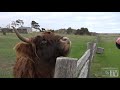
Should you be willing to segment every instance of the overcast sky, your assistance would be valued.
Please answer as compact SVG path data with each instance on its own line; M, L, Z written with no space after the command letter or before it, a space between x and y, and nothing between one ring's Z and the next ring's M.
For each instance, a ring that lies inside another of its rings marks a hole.
M31 25L31 21L33 20L39 23L39 24L41 28L50 29L55 29L65 28L67 29L69 27L76 29L83 27L88 28L90 32L107 33L120 33L120 12L0 12L0 27L4 27L11 23L13 21L14 21L18 19L22 19L24 22L24 26L26 26L30 27Z

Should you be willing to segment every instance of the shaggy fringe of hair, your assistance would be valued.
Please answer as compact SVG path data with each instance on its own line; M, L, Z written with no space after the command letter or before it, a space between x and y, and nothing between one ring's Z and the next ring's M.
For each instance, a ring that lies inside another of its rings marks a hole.
M39 59L35 57L33 52L32 50L32 46L29 44L28 44L21 42L22 43L18 43L14 48L16 50L17 58L16 58L17 60L15 65L13 69L13 73L15 78L52 78L54 73L54 67L51 67L48 63L42 62L44 60L37 60ZM45 68L46 67L48 68Z

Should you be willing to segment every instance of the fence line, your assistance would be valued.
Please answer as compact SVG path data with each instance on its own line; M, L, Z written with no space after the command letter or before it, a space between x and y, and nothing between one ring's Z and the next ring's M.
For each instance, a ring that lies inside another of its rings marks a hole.
M96 53L97 47L97 43L95 42L88 42L87 45L87 49L86 51L80 59L65 57L58 57L56 61L55 69L54 78L90 78L90 71L91 63ZM99 38L100 37L97 37L97 42Z

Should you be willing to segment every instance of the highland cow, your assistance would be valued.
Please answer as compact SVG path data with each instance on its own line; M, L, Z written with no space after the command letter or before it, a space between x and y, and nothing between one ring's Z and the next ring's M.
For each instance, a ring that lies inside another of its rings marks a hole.
M62 56L67 56L70 50L71 42L69 39L69 38L62 36L54 34L56 33L50 32L44 32L41 34L34 37L28 38L22 37L14 27L13 28L18 38L24 42L20 42L15 46L16 54L16 61L15 65L13 69L13 73L15 78L53 78L54 76L54 72L55 68L56 58Z

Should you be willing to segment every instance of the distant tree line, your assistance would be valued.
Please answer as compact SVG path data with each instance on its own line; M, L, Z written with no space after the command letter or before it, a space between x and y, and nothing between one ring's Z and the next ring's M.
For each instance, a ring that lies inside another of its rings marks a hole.
M81 35L96 35L98 33L94 32L91 32L87 29L89 28L85 28L83 27L80 29L73 29L70 27L67 29L63 29L55 30L56 33L66 34L70 34Z
M65 29L52 30L54 29L46 30L49 31L50 31L63 34L69 34L82 35L95 35L98 33L94 32L90 32L88 29L88 28L81 27L80 29L74 29L70 27L66 28L68 29L63 28ZM2 32L4 36L5 34L6 36L6 32L14 32L12 31L14 30L10 29L10 25L15 27L19 26L17 27L23 27L24 23L24 21L20 19L18 19L16 20L11 22L11 24L7 25L6 28L0 28L0 32ZM44 29L46 28L40 28L39 22L38 24L37 22L33 20L32 22L31 20L31 28L33 28L40 31L40 32L47 31Z

